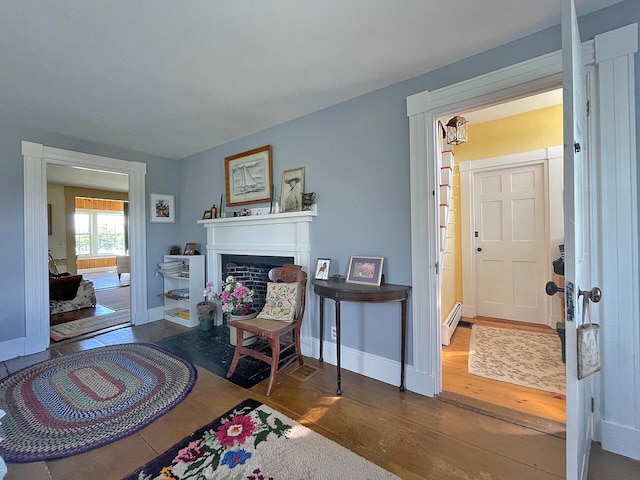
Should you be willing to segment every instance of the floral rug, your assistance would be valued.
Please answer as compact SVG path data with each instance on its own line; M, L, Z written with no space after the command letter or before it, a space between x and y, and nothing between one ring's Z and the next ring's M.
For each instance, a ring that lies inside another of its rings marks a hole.
M197 378L196 370L192 364L154 345L139 343L102 347L53 358L25 368L0 381L0 409L7 411L0 427L0 455L8 462L31 462L64 457L80 453L117 440L136 432L179 404L191 390Z
M562 361L562 354L560 338L554 333L541 333L474 325L472 331L469 352L468 370L471 374L528 387L555 393L565 394L565 365Z
M273 409L253 399L248 399L231 410L175 445L158 457L128 476L124 480L215 479L233 479L264 480L297 479L358 480L397 479L398 477L336 443L303 426Z

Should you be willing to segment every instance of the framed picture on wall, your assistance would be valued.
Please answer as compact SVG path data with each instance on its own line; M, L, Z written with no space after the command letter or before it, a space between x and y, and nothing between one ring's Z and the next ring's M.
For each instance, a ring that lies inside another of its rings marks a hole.
M226 206L233 206L267 202L271 201L271 196L273 180L272 172L271 149L270 145L261 147L225 158L225 176Z
M379 286L381 282L383 261L384 261L384 257L352 256L350 258L348 271L346 281L348 283L371 285Z
M297 168L283 171L282 179L281 198L281 212L289 212L300 211L302 208L302 194L304 190L304 177L305 171L304 167L299 167Z
M175 223L176 216L175 207L175 196L173 195L156 193L150 193L149 205L150 213L150 223Z

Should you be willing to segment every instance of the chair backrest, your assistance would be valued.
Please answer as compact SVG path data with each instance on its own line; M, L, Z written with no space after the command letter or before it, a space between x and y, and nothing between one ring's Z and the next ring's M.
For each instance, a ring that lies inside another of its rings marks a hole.
M284 282L289 283L296 282L300 282L300 303L297 316L294 320L295 323L300 323L304 315L306 298L306 294L307 274L302 269L301 265L286 264L281 267L276 267L270 270L269 275L269 279L273 282Z

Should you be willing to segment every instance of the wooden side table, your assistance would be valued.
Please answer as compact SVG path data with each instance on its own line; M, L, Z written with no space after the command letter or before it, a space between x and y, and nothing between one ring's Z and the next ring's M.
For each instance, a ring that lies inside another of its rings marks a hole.
M403 285L385 284L374 286L346 283L344 279L332 278L328 280L312 280L314 291L320 298L320 352L319 361L323 363L324 313L324 301L326 297L335 301L336 332L337 354L337 395L341 395L341 322L340 305L342 301L351 302L380 303L395 301L401 302L401 363L400 392L405 390L406 323L406 304L411 287Z

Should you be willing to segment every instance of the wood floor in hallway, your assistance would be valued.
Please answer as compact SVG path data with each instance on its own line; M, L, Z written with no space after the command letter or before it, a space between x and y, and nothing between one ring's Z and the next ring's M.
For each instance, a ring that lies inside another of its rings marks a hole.
M336 372L334 365L320 364L314 359L305 359L308 364L319 366L321 371L303 383L286 373L297 366L293 364L279 373L271 396L265 396L267 379L248 391L198 366L198 379L192 392L175 408L138 432L115 442L75 456L51 461L8 465L9 472L5 480L100 480L119 479L147 462L186 436L247 398L254 398L278 410L297 421L405 479L469 479L540 480L565 478L565 442L562 438L407 391L402 392L396 387L342 369L343 396L335 396ZM56 345L41 353L0 362L0 378L31 364L56 356L106 345L134 342L154 342L181 332L186 328L164 321L158 321L147 325L122 328L87 339ZM594 479L615 478L640 479L639 463L600 450L596 447L591 467L597 476L589 476Z
M468 403L479 407L481 404L495 412L499 411L493 407L499 407L513 411L507 413L513 417L520 413L524 416L529 415L549 420L564 425L566 417L566 399L565 395L512 384L473 375L468 372L468 357L471 329L462 327L457 327L449 345L442 348L443 388L445 398L456 399L461 403ZM464 320L479 325L524 330L552 335L557 335L556 331L546 326L527 323L514 322L478 317Z

